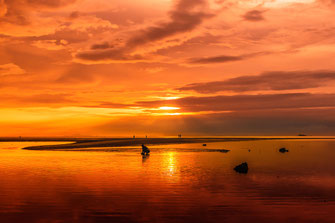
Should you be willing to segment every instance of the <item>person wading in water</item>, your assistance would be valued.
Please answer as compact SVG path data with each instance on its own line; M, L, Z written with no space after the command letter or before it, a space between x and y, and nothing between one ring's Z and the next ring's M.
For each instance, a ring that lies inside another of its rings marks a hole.
M142 153L140 154L144 155L148 155L150 152L149 148L143 144L142 145Z

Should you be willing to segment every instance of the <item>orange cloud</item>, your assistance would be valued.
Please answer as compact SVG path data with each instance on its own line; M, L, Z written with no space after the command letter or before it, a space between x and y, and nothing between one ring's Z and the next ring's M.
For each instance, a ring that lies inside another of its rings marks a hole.
M0 65L0 76L11 75L15 75L24 74L25 72L26 71L22 69L18 66L12 63L8 63L10 64L4 64Z
M212 16L214 16L210 14L202 11L207 2L204 0L195 0L191 1L187 0L179 0L176 5L174 9L169 13L170 21L161 23L154 26L150 26L136 32L136 34L130 37L124 44L124 46L114 49L114 46L110 47L104 43L104 48L98 47L98 49L104 51L92 51L79 53L77 57L81 59L88 60L141 60L143 56L137 55L131 55L132 51L138 47L160 40L173 36L180 33L184 33L192 30L202 23L203 20ZM90 49L97 49L96 46L100 46L95 44Z
M0 98L1 102L0 126L15 135L23 127L31 126L25 133L37 135L42 131L46 134L65 134L98 135L137 132L154 132L158 134L175 134L176 129L193 134L230 134L228 132L252 134L252 125L256 133L270 133L301 132L298 128L307 128L316 133L335 133L334 120L335 44L335 21L329 18L335 17L334 2L330 0L266 0L246 1L187 0L165 1L150 0L140 1L131 0L117 1L95 0L0 0ZM83 127L75 129L75 123ZM287 128L277 126L283 123Z
M36 8L49 9L57 8L71 4L75 2L77 0L55 0L51 1L39 0L1 0L0 4L3 8L2 12L0 15L2 15L2 19L1 23L11 23L21 25L26 25L30 24L30 17L29 17L32 9Z

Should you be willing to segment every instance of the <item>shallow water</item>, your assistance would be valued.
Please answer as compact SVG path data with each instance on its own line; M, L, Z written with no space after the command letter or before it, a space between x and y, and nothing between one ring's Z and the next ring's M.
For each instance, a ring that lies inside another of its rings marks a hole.
M267 140L263 141L208 143L206 147L201 144L190 144L150 146L151 155L143 159L140 155L140 149L135 147L121 148L86 149L85 151L36 151L20 150L21 147L51 143L0 143L0 223L13 222L259 222L335 222L335 140ZM250 170L246 175L237 173L232 169L242 162L248 162ZM283 154L277 151L282 147L286 147L290 152ZM210 151L219 149L230 149L228 153Z

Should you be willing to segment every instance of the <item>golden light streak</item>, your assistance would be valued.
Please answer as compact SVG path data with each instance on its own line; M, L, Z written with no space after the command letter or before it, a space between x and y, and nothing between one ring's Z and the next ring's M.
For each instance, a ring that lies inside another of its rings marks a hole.
M162 107L157 108L160 110L177 110L181 108L176 107L172 107L164 106Z
M297 4L295 3L307 4L315 2L315 0L274 0L276 1L266 2L264 5L267 7L282 7L289 4Z
M175 152L169 152L168 156L167 160L168 158L167 162L168 166L167 164L168 173L170 176L174 175L176 170Z
M174 96L170 96L166 97L157 97L158 99L167 100L175 100L180 98L182 97Z

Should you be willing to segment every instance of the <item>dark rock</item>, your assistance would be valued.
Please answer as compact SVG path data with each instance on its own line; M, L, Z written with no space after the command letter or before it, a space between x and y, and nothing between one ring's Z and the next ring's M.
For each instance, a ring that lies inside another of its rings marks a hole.
M207 144L203 144L203 146L207 146Z
M247 174L248 172L248 166L247 162L245 162L235 167L234 170L239 173Z
M284 153L289 152L289 150L287 150L287 149L283 147L284 148L280 148L279 151L279 152Z

